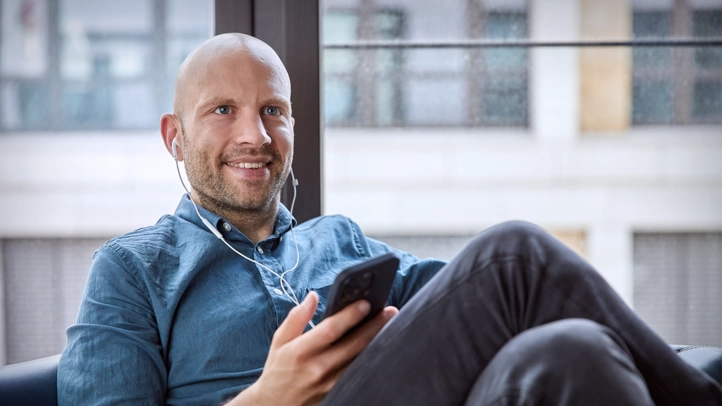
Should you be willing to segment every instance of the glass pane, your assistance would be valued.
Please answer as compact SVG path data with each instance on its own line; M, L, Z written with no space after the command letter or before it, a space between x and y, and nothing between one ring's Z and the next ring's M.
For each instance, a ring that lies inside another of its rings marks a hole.
M178 67L191 50L212 34L212 2L208 0L132 0L120 2L109 2L89 0L3 0L0 4L1 41L0 54L0 124L4 130L155 130L160 113L172 110L173 85Z
M486 84L483 93L483 122L492 125L498 125L507 126L512 125L525 126L527 123L527 83L526 78L508 78L508 79L491 82Z
M639 125L654 124L699 124L722 123L722 115L719 107L722 103L722 95L718 90L718 85L722 80L722 47L638 47L633 49L632 122ZM681 38L722 38L722 9L673 8L671 4L657 4L650 8L648 4L642 4L633 14L633 38L648 39ZM676 17L678 22L687 17L689 25L674 23Z
M3 0L0 4L0 26L1 30L0 37L0 75L5 76L40 78L47 73L48 65L48 23L47 19L48 9L47 0L39 0L32 2L25 2L21 0Z
M47 1L41 0L29 3L21 0L3 0L0 4L0 77L2 93L0 100L0 126L9 129L42 129L47 125L48 115L48 96L45 78L49 69L48 5Z
M674 113L673 110L673 90L670 81L652 80L644 80L640 79L634 81L633 88L633 120L635 124L669 124L673 122Z
M395 126L527 126L527 89L528 51L524 49L488 49L483 51L466 49L394 49L367 50L326 49L323 56L325 123L331 126L376 127ZM523 39L528 37L528 17L525 2L503 2L493 5L474 4L473 17L467 16L463 7L445 7L434 2L420 2L410 9L404 0L375 6L365 2L327 1L324 6L322 39L324 44L349 43L360 40L426 40L481 38L490 39ZM457 24L440 23L447 21L466 20Z
M48 119L48 103L47 86L45 82L29 80L19 80L7 83L3 88L2 100L3 112L3 120L2 124L4 128L11 129L27 128L28 129L42 129L46 126Z
M722 37L722 10L701 10L693 12L693 23L694 37L701 38L718 38ZM695 62L699 68L722 68L722 48L718 47L710 47L708 48L700 48L695 50Z
M355 89L350 80L334 79L328 79L324 85L324 112L326 123L349 123L353 121L355 117Z
M667 11L651 11L641 12L633 12L633 34L635 39L659 39L669 37L670 31L670 13ZM634 63L635 67L653 67L660 64L668 63L671 57L670 47L639 47L632 50Z
M137 0L122 3L85 0L61 0L59 6L61 38L60 47L60 77L63 83L60 103L63 128L114 128L151 127L156 122L147 115L139 115L132 126L118 118L122 115L119 107L135 103L144 104L128 97L132 95L124 90L124 86L141 87L144 95L152 94L151 73L156 67L152 58L152 2Z
M699 81L694 84L693 103L693 115L696 117L705 118L709 118L711 121L720 122L719 118L722 117L722 80L720 81Z
M199 45L212 35L213 19L213 8L212 1L206 0L164 0L167 12L166 27L167 44L166 49L166 65L162 75L163 95L161 111L166 112L172 111L172 101L174 84L178 69L187 56Z

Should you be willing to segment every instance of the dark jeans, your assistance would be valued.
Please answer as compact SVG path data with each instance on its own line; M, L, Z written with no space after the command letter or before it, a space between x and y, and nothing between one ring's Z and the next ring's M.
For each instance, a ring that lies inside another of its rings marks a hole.
M685 363L629 308L596 271L576 254L538 227L523 222L510 222L491 228L478 236L413 298L352 364L323 402L330 405L498 405L517 404L641 405L655 403L659 405L722 405L722 388L708 376Z

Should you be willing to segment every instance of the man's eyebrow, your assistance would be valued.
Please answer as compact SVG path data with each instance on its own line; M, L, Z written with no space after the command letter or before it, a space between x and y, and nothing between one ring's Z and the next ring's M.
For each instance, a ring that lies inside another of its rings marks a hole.
M204 109L211 106L215 106L230 105L235 104L233 98L221 97L215 97L204 101L198 105L198 109Z
M231 105L235 105L236 101L232 98L226 97L214 97L200 103L197 108L199 110L203 110L209 107L214 106ZM290 109L291 105L290 101L286 98L282 97L271 97L264 100L262 104L263 106L271 105L275 105L283 107Z
M282 106L288 108L290 108L291 104L289 100L285 98L279 97L272 97L265 100L264 99L263 105L277 105Z

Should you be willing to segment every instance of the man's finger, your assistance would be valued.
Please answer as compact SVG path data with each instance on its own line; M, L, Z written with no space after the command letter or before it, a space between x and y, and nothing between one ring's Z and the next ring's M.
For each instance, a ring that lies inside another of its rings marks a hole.
M327 360L323 361L331 365L347 365L362 351L363 351L378 333L399 311L394 307L386 307L382 312L348 335L342 338L327 351L323 356Z
M305 327L314 316L318 303L318 294L312 290L299 305L292 308L287 317L275 332L272 341L271 348L276 348L281 346L301 335L304 331Z
M350 304L337 313L325 319L320 323L311 331L307 333L299 343L302 347L304 351L315 352L319 352L324 350L343 336L349 330L359 323L368 313L370 309L369 303L365 300L360 300Z

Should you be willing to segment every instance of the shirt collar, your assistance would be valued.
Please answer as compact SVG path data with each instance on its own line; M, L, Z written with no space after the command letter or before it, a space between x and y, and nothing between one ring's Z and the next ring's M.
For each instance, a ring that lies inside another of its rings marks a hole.
M291 227L295 227L297 223L296 219L292 217L287 208L281 203L279 207L274 226L274 233L267 239L275 239L280 237L291 229ZM188 194L184 194L175 212L176 216L192 223L205 230L208 230L197 214L193 203ZM225 219L217 214L210 211L197 204L198 211L204 218L220 232L226 236L229 232L223 229L223 224L230 223Z

